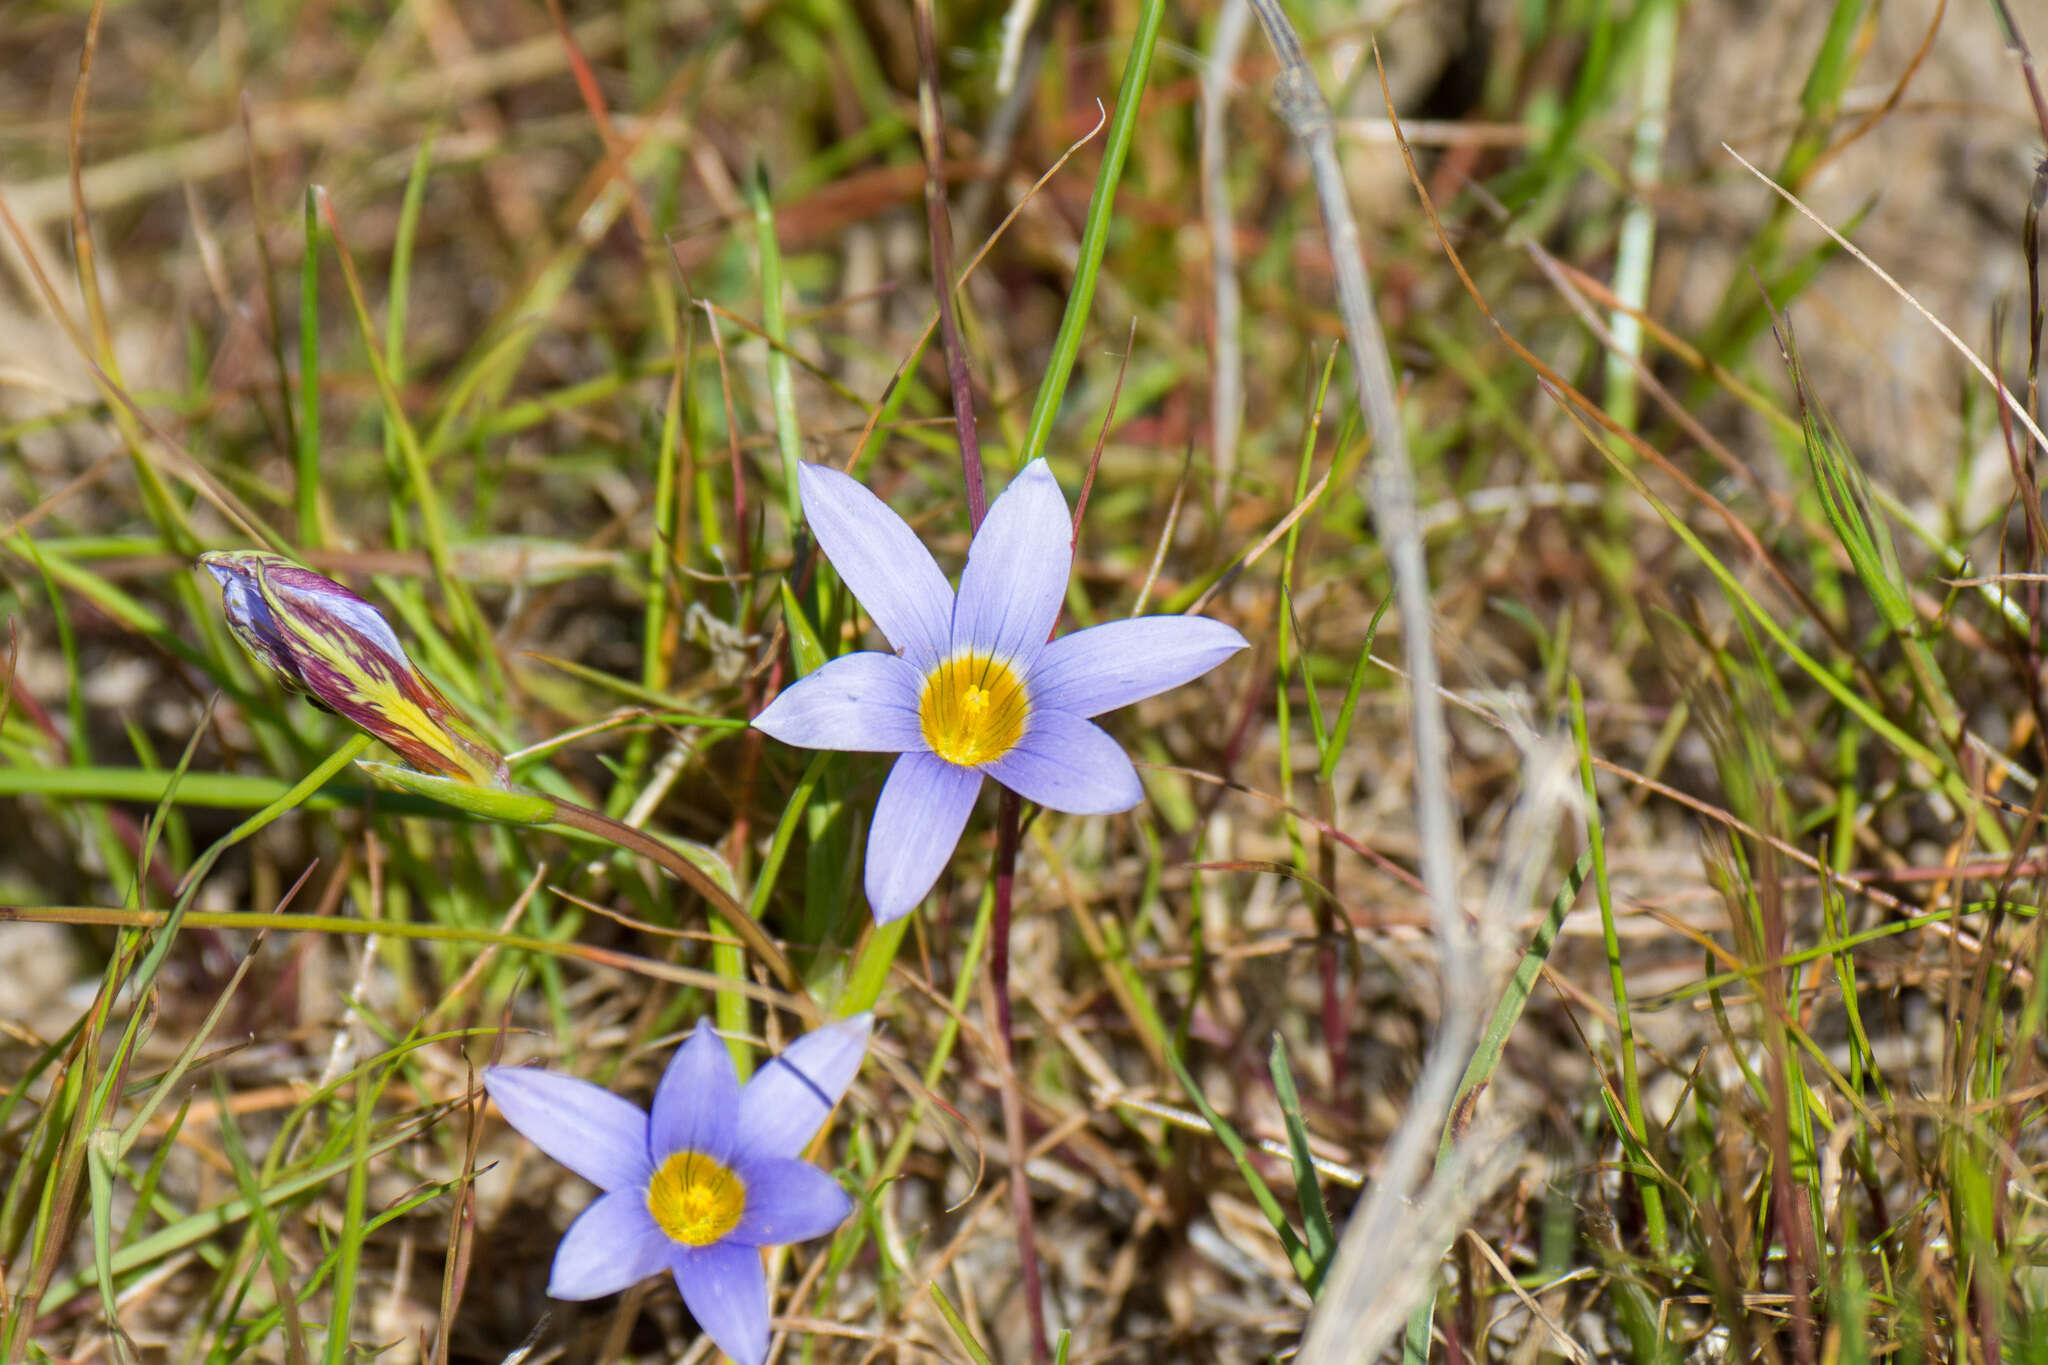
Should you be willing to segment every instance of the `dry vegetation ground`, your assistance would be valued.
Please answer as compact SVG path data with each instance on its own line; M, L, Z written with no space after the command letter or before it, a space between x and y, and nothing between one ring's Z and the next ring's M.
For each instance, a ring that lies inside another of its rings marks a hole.
M587 1305L544 1298L558 1234L589 1196L482 1104L475 1066L536 1058L641 1098L696 1015L778 1043L796 1016L678 981L678 965L746 979L744 956L706 943L703 905L639 861L337 778L209 860L203 852L334 754L345 728L252 672L189 561L255 532L375 598L535 788L616 814L719 860L831 1009L878 1008L881 1041L821 1152L865 1204L843 1232L776 1260L783 1360L1029 1358L989 957L994 799L901 941L871 931L857 869L883 762L853 754L820 765L739 728L791 666L786 611L822 605L793 575L786 459L851 460L957 572L968 527L934 279L917 87L935 78L956 270L994 241L956 298L984 460L997 488L1043 436L1033 417L1070 306L1085 329L1046 450L1071 499L1094 467L1067 621L1201 607L1254 640L1248 656L1107 723L1142 762L1149 800L1128 816L1026 819L1011 936L1016 1066L1047 1321L1073 1360L1244 1361L1292 1352L1312 1311L1344 1325L1391 1304L1416 1359L2047 1360L2043 881L2040 583L2043 556L2029 215L2047 125L1991 0L1492 0L1394 11L1305 0L1289 10L1332 102L1419 485L1453 746L1446 766L1488 1027L1457 1118L1488 1150L1371 1255L1436 1272L1419 1314L1390 1280L1315 1298L1331 1248L1405 1114L1444 1017L1417 840L1402 621L1367 486L1372 457L1306 160L1267 100L1277 67L1256 23L1234 55L1207 5L944 5L923 67L911 4L636 0L563 12L523 0L406 4L17 3L0 21L0 927L0 1359L674 1360L709 1351L666 1281ZM1101 126L1148 18L1164 15L1137 117ZM1791 208L1724 143L1854 241L1897 289ZM1217 274L1216 211L1227 215L1241 314ZM1374 38L1423 194L1385 117ZM1215 70L1219 137L1205 169L1201 100ZM1119 135L1129 153L1111 202L1099 173ZM1277 1035L1300 1094L1288 1105L1268 1049ZM2015 5L2026 38L2048 45L2048 13Z

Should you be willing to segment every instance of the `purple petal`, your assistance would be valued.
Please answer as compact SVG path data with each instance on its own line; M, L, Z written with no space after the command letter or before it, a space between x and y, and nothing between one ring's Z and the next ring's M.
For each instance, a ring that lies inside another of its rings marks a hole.
M984 765L982 771L1021 796L1054 810L1078 814L1104 814L1128 810L1142 800L1143 792L1133 765L1120 746L1097 725L1072 713L1038 708L1032 710L1024 735L1016 747L998 759Z
M315 622L331 617L359 648L366 645L399 672L414 671L400 640L379 609L338 582L288 561L265 566L263 573L268 590L284 608Z
M895 649L921 672L937 661L946 649L954 594L928 551L908 525L862 484L839 472L817 464L803 463L798 466L799 488L807 522L833 567Z
M773 1246L809 1240L835 1230L853 1210L854 1201L830 1174L806 1162L794 1159L775 1159L747 1164L741 1175L746 1183L746 1206L738 1224L729 1235L731 1240L755 1246Z
M980 786L980 771L956 766L926 752L907 752L897 760L877 802L867 844L864 878L865 890L877 923L889 923L914 909L930 890L957 843Z
M1044 645L1057 619L1071 569L1072 522L1064 497L1047 463L1041 457L1026 466L995 501L973 539L953 611L951 641L954 650L971 649L1015 662L1027 671Z
M648 1117L633 1104L587 1081L532 1067L488 1067L483 1074L484 1087L509 1123L555 1161L607 1191L624 1191L646 1186L654 1170L648 1156Z
M920 677L917 669L896 654L860 652L833 659L782 691L751 723L786 744L804 748L897 753L925 747L918 712Z
M622 1190L600 1196L573 1222L557 1248L547 1292L550 1297L563 1300L589 1300L616 1293L673 1264L677 1247L648 1214L643 1192Z
M223 616L241 644L288 688L302 690L306 686L275 619L254 581L254 569L231 552L215 552L200 556L199 562L211 573L221 589Z
M1040 656L1027 682L1034 705L1087 717L1130 704L1188 682L1215 667L1248 643L1234 628L1209 618L1165 615L1111 621L1052 640Z
M731 1164L736 1128L735 1113L741 1091L731 1052L706 1020L700 1020L691 1034L675 1052L658 1085L652 1104L648 1141L650 1160L657 1164L676 1152L700 1152L723 1164Z
M864 1013L813 1029L767 1062L747 1083L739 1096L736 1158L748 1162L798 1156L808 1145L856 1075L864 1057L872 1027L873 1014Z
M674 1276L686 1304L699 1326L736 1365L763 1365L770 1344L767 1286L759 1251L753 1246L724 1241L697 1248L683 1248L674 1263Z

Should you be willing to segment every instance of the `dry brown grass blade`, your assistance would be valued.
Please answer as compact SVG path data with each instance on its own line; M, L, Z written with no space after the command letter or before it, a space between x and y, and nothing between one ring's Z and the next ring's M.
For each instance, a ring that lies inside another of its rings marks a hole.
M559 38L551 32L528 38L342 99L315 98L255 106L249 121L258 151L266 156L292 153L323 144L340 133L428 117L445 108L545 79L562 71L565 59ZM247 163L250 134L232 124L185 139L113 157L82 170L82 182L87 199L104 210L235 172ZM34 228L68 215L71 197L69 172L18 185L15 196L23 223ZM617 14L603 14L573 26L579 46L588 55L616 52L628 38L627 24ZM690 0L674 0L662 7L670 17L697 12Z
M78 77L74 86L68 125L70 212L72 242L79 283L98 358L118 383L119 375L113 356L113 343L102 297L83 184L83 128L93 64L104 14L104 0L92 0L80 53Z
M42 264L27 231L15 215L4 191L0 191L0 224L4 224L49 313L69 338L111 404L132 418L156 442L168 468L246 533L250 539L279 550L284 542L236 496L228 490L136 403L130 394L98 363L88 338L63 303ZM145 446L132 447L137 460L150 458Z
M1201 188L1209 242L1214 335L1210 391L1214 504L1221 507L1237 467L1237 450L1244 409L1244 358L1242 342L1242 290L1238 275L1237 246L1228 182L1227 101L1252 16L1248 0L1225 0L1215 24L1203 70L1201 90Z
M1079 150L1102 133L1108 122L1107 112L1098 103L1098 117L1094 126L1070 144L1040 176L990 233L980 248L961 270L953 285L955 291L962 287L1025 208ZM935 307L922 330L884 389L882 400L877 400L867 425L841 465L842 471L850 473L856 468L878 422L887 397L901 381L905 369L913 358L922 352L941 318Z
M945 129L938 88L940 78L932 0L917 0L913 7L913 23L919 62L918 89L918 120L926 170L924 193L935 300L951 394L971 530L979 528L987 507L973 395L971 368L954 309L952 230L944 175Z
M1888 288L1918 313L1962 356L1965 361L1992 389L2001 403L2044 451L2048 451L2048 437L2027 410L2023 402L1955 332L1869 256L1811 209L1795 194L1779 184L1724 142L1721 147L1742 166L1870 271Z
M580 96L606 150L600 172L626 194L628 211L643 247L648 250L659 239L643 194L631 175L628 161L632 148L620 137L596 77L557 0L548 0L547 9L562 43L565 56Z

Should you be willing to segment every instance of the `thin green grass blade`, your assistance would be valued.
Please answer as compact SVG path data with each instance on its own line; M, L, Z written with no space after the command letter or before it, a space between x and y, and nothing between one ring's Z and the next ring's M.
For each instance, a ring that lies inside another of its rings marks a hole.
M973 1365L993 1365L989 1356L974 1336L970 1328L934 1278L928 1285L928 1293L958 1344Z
M158 1192L166 1165L177 1148L177 1141L192 1106L192 1096L188 1093L180 1103L167 1126L138 1185L134 1204L118 1239L118 1244L125 1244L135 1239L157 1205Z
M1366 634L1353 667L1343 700L1332 723L1328 743L1320 759L1317 776L1318 783L1327 785L1334 776L1336 765L1346 748L1380 625L1393 599L1391 594L1381 600L1369 623Z
M319 290L321 233L317 208L317 190L307 189L303 209L303 248L300 297L300 394L297 434L295 501L298 543L302 550L321 546L319 507L320 477L320 387L321 379Z
M93 1134L87 1145L86 1158L90 1192L90 1222L93 1253L93 1276L100 1293L102 1309L109 1324L118 1324L119 1318L112 1262L113 1168L118 1158L114 1151L111 1131L103 1129ZM125 1361L129 1358L125 1334L115 1327L116 1354Z
M1576 673L1568 679L1572 731L1577 750L1585 807L1588 848L1592 863L1615 1014L1626 1121L1623 1137L1631 1148L1640 1148L1650 1135L1641 1093L1636 1044L1627 982L1608 879L1605 834L1594 777L1582 689ZM1652 1252L1660 1258L1666 1254L1669 1240L1661 1187L1653 1178L1637 1182Z
M393 242L386 310L385 347L386 361L394 385L404 385L408 373L407 340L413 257L436 138L431 128L421 139L408 174ZM411 546L411 526L400 509L404 495L405 469L396 430L386 422L383 439L387 487L393 505L387 528L394 550Z
M1277 1199L1251 1162L1248 1149L1236 1131L1211 1104L1177 1052L1168 1048L1165 1056L1183 1091L1208 1124L1211 1131L1235 1162L1254 1199L1274 1230L1298 1278L1304 1286L1310 1286L1319 1279L1318 1266L1309 1250L1288 1220Z
M748 199L755 226L762 297L762 323L770 342L766 360L769 391L776 421L776 436L784 485L784 509L793 539L802 519L797 477L801 451L801 432L787 347L782 260L765 166L758 163L749 181Z
M291 1264L278 1235L276 1222L262 1198L262 1186L234 1120L231 1099L224 1076L216 1071L212 1076L222 1146L238 1188L250 1212L249 1221L269 1273L284 1320L286 1357L290 1365L302 1365L310 1359L297 1303L291 1289Z
M1269 1055L1269 1066L1286 1129L1298 1199L1303 1215L1304 1240L1316 1270L1314 1280L1303 1286L1314 1296L1335 1249L1336 1240L1310 1149L1306 1125L1283 1037L1275 1030Z
M116 1249L111 1259L112 1274L120 1278L236 1226L248 1217L253 1202L238 1194L127 1246ZM348 1172L354 1160L352 1156L267 1182L256 1202L273 1209ZM55 1312L90 1286L90 1276L73 1276L52 1284L38 1303L39 1314ZM403 1126L373 1142L366 1150L368 1156L382 1155L415 1138L431 1121L431 1117Z
M1141 102L1166 7L1165 0L1144 0L1112 114L1102 161L1077 252L1075 276L1062 319L1035 398L1018 463L1020 467L1045 453L1089 321L1095 288L1111 226L1116 192L1139 120Z
M827 655L816 631L801 608L788 582L785 578L778 586L790 638L791 650L799 677L806 676L827 662Z

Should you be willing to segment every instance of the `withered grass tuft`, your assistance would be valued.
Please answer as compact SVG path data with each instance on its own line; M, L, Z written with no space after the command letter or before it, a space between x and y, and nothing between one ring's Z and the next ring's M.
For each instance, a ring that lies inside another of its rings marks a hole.
M538 1156L486 1102L481 1068L536 1060L644 1103L677 1040L710 1015L744 1075L822 1016L877 1011L870 1058L811 1154L856 1200L838 1233L769 1256L780 1360L1998 1361L2048 1358L2047 785L2038 233L2048 116L2032 54L2048 23L2006 0L1284 7L1332 119L1321 189L1349 202L1388 359L1414 494L1402 528L1389 458L1311 166L1318 121L1259 4L445 3L382 7L137 2L29 7L0 22L0 1356L1 1361L704 1360L713 1351L662 1279L589 1304L545 1299L554 1247L592 1188ZM1041 454L1081 513L1061 628L1190 609L1236 626L1255 647L1191 685L1104 718L1147 790L1128 815L1076 817L985 800L924 906L877 929L861 892L861 858L887 759L784 748L747 724L784 686L875 637L798 517L797 461L847 468L891 504L955 576L984 503ZM479 804L355 760L394 758L252 667L193 557L220 548L283 552L370 599L527 794ZM1416 658L1435 659L1447 744L1411 727ZM1427 622L1395 580L1420 566L1433 590ZM582 812L577 825L508 822L512 807Z

